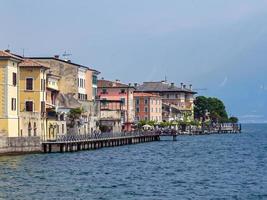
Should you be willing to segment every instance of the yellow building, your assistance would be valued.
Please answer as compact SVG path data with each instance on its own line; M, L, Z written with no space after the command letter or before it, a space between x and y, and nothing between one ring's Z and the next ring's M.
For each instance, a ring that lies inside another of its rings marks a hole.
M46 82L47 70L49 67L44 64L38 63L37 61L30 59L25 59L19 64L20 72L20 136L39 136L44 140L46 136Z
M16 77L19 77L19 70L18 65L22 59L10 53L8 49L5 51L0 51L0 136L15 137L19 136L19 111L18 107L19 103L19 91L18 93L19 84Z
M57 98L59 94L59 89L58 84L59 86L59 81L61 77L53 74L51 72L47 74L47 79L46 104L47 120L46 124L47 130L47 134L46 139L49 140L53 140L60 136L66 135L67 129L66 124L65 113L59 112L57 112L58 102L57 103Z

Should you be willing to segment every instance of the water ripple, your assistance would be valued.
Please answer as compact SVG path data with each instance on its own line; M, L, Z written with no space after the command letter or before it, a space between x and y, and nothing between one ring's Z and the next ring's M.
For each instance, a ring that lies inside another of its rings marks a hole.
M60 154L41 154L6 157L0 157L0 199L100 199L107 200L114 199L118 200L133 199L159 200L170 199L267 199L267 129L267 125L245 125L244 134L234 135L182 136L176 142L164 140L159 142L125 146L113 148L106 148L95 151L88 151Z

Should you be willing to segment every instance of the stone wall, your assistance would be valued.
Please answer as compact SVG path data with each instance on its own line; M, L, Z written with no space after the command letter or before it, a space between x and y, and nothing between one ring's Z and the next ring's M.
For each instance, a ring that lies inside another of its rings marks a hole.
M59 85L58 86L61 93L68 94L68 93L75 94L75 97L78 98L77 93L78 95L78 67L70 63L63 62L59 60L51 59L35 59L39 62L47 64L50 66L50 70L52 73L53 74L61 77L59 81Z
M41 152L41 142L40 137L0 137L0 155L3 154L9 154L13 153L17 154L35 152Z

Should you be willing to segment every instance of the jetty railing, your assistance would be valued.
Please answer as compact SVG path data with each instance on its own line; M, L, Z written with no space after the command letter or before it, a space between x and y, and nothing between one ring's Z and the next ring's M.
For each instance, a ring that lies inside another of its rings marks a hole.
M45 141L47 142L73 142L97 140L105 139L109 139L124 138L133 137L148 136L159 135L159 133L154 131L135 131L133 132L117 132L113 133L109 132L105 132L89 134L83 134L85 135L77 134L59 135L57 135L55 139L49 139Z

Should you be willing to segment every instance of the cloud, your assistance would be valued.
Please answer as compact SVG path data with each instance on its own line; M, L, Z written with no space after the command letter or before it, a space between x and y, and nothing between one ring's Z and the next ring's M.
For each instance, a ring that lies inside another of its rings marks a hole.
M222 87L223 87L227 84L228 80L228 79L227 75L222 82L221 82L219 86Z

